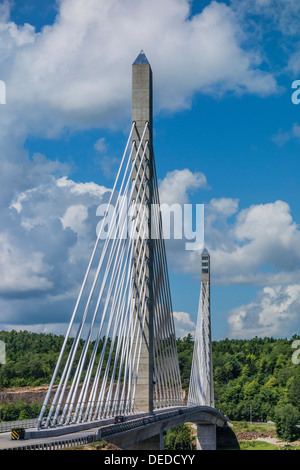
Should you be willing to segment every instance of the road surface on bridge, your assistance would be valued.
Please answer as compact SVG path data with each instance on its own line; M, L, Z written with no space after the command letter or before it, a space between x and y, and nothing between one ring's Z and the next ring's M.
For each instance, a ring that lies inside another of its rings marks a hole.
M168 423L166 429L173 427L172 422L176 425L190 421L209 421L212 419L221 426L225 424L227 420L218 410L208 407L174 407L158 410L153 413L141 413L127 417L125 423L120 423L114 426L114 418L103 419L99 426L99 422L89 429L68 433L68 426L63 426L65 433L62 435L43 436L43 432L35 438L28 438L24 440L11 440L11 433L4 433L0 434L0 449L14 448L26 445L49 443L85 437L98 433L100 429L104 439L108 437L117 438L121 435L139 432L143 434L147 428L147 434L151 427L156 429L159 426L163 426ZM60 431L62 427L58 426L52 430Z
M100 429L98 428L104 429L109 426L114 425L114 418L102 419L100 427L98 424L93 428L76 432L67 433L63 435L57 436L44 437L31 439L19 440L11 440L11 432L0 433L0 450L6 448L12 448L27 445L46 443L61 441L62 440L73 439L87 436L96 432ZM178 409L176 406L172 408L158 410L152 414L146 413L141 413L129 416L126 417L126 423L135 421L142 418L147 418L154 415L159 415L163 413L169 413L170 411ZM56 428L57 429L61 428L58 425Z

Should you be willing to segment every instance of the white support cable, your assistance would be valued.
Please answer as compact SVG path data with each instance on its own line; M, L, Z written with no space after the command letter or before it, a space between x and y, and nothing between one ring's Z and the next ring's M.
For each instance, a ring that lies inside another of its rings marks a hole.
M172 314L173 310L172 306L170 290L168 275L166 255L165 248L163 241L162 226L162 222L161 217L159 211L159 231L161 235L158 241L161 247L160 253L162 254L162 259L164 270L163 282L166 284L164 287L167 299L167 301L170 314L167 317L170 330L170 334L173 340L172 341L170 337L171 343L172 355L173 369L175 376L175 380L177 392L177 398L178 402L183 403L181 380L179 367L175 331L174 319ZM153 180L155 189L154 192L154 198L157 204L160 206L159 199L156 170L155 166L155 162L153 159L153 170L154 176Z
M134 408L135 397L135 393L136 389L138 376L139 366L141 352L141 348L143 340L143 333L145 324L146 314L146 307L145 309L143 304L148 303L149 299L146 296L146 289L144 295L141 309L142 315L142 320L140 316L140 327L139 346L137 358L136 365L135 369L136 373L135 372L133 391L132 396L131 391L133 375L134 369L132 369L131 379L130 383L130 387L127 393L127 402L128 402L130 395L131 395L130 412L132 412ZM136 341L135 347L134 358L136 358L136 356L138 341ZM146 283L147 285L147 280Z
M162 362L164 362L165 356L165 347L163 343L164 325L163 318L159 296L160 284L158 275L159 269L154 265L154 279L158 280L158 285L154 285L154 296L156 300L155 307L154 324L154 328L156 339L155 344L156 342L156 372L160 381L162 393L161 397L165 396L165 400L168 396L168 390L167 383L166 370L163 366Z
M147 253L147 228L144 224L144 216L150 205L144 207L144 211L141 221L137 208L143 201L150 184L145 176L150 160L144 157L148 146L147 140L141 157L140 152L149 123L146 123L135 157L131 158L136 143L133 141L122 183L117 198L117 204L124 207L125 195L130 194L130 200L134 201L133 208L138 214L131 227L132 233L138 237L125 241L110 239L113 223L103 247L83 314L48 414L46 425L55 424L60 416L61 423L80 422L106 416L111 416L115 411L131 413L135 412L135 397L146 316L148 299L149 281L147 271L148 260ZM181 384L178 362L176 340L164 241L162 237L161 215L159 210L155 215L154 223L160 235L159 240L154 244L153 269L155 296L153 307L154 349L155 397L161 406L172 405L181 394ZM101 277L100 289L85 341L82 343L81 338L93 296ZM101 310L101 318L93 348L88 361L86 361L102 299L104 306ZM154 199L159 202L155 164L153 160L153 166L148 170L154 173L151 189ZM80 301L97 250L100 234L97 239L80 295ZM118 178L123 168L129 145L130 137L118 172ZM82 345L82 350L74 372L72 367ZM72 371L71 385L66 398L64 397ZM100 355L97 360L100 341L104 332ZM116 192L116 180L111 196L111 201ZM133 197L134 189L138 188L137 195ZM105 217L102 222L101 231L104 227ZM63 414L59 414L63 403ZM128 176L128 169L131 162L131 169ZM135 126L133 122L130 136ZM100 393L96 401L97 389ZM80 386L82 375L84 383ZM75 403L77 409L72 413ZM139 195L143 188L143 196ZM131 182L133 171L135 175ZM118 377L115 383L116 373Z
M98 375L100 378L100 373L102 368L103 360L103 352L102 355L98 365L99 371ZM114 297L114 305L117 301L118 295L117 293ZM107 331L106 339L108 338L109 334L109 328ZM101 391L106 382L104 381L102 385ZM112 306L111 311L115 311L114 306ZM110 363L111 355L110 353L108 364ZM128 260L128 258L129 252L128 250L126 264ZM105 344L103 347L103 351L104 351L105 347ZM118 317L116 320L116 324L118 321ZM112 314L110 317L112 321ZM127 288L127 283L125 289L126 290ZM114 332L113 334L113 340L114 338ZM144 194L142 199L143 201L144 196ZM110 297L110 294L107 295ZM124 269L124 273L125 275L125 271ZM96 380L95 378L95 382L96 384ZM145 189L144 192L145 194ZM105 378L103 379L105 380Z
M164 392L164 385L161 385L162 380L161 375L161 370L158 363L159 359L158 358L158 344L157 346L158 341L157 336L158 336L157 332L158 330L155 319L156 315L155 308L154 310L154 367L155 389L155 396L157 404L161 403L161 398Z
M169 379L170 391L172 395L172 401L177 400L181 394L181 380L178 384L178 373L179 371L177 353L177 348L174 343L175 335L172 319L171 317L172 313L172 309L171 305L166 305L166 301L170 298L170 293L168 282L168 278L166 266L165 253L164 244L162 240L162 231L160 214L155 213L156 217L155 223L160 225L156 230L160 235L156 243L160 266L163 266L162 284L160 292L161 298L164 305L163 310L164 315L165 335L164 343L165 343L167 350L167 356L163 355L166 362L163 364L164 368L170 372ZM154 201L159 207L159 199L157 185L157 180L155 170L154 171ZM174 337L172 342L171 337L172 333Z
M131 339L130 344L129 352L127 357L129 360L126 366L126 374L128 378L127 394L126 402L128 406L130 400L132 401L134 395L131 394L134 372L138 373L138 361L137 357L138 345L141 340L142 342L143 334L143 329L141 319L146 313L144 306L148 284L147 269L148 259L145 253L145 257L143 269L144 270L140 270L140 275L142 272L142 280L140 284L139 282L138 303L136 303L136 298L134 301L133 311L134 313L134 324L131 330L130 339ZM125 397L125 386L123 386L122 397Z
M118 395L117 390L121 389L118 386L115 394L115 398L114 402L117 403ZM111 384L110 391L112 394L113 386L112 388L113 382L112 380ZM125 346L124 350L128 352L128 350L125 344ZM122 357L121 356L120 367L122 362ZM121 373L119 373L119 378L121 378ZM118 379L118 383L120 386L120 382ZM111 394L109 398L111 401ZM124 384L126 381L127 380L124 380ZM126 369L126 364L125 367ZM122 371L122 368L121 369Z
M111 293L114 286L115 278L118 272L117 267L118 269L119 259L123 257L125 247L125 243L122 243L121 238L117 248L117 253L115 253L116 248L116 244L111 248L111 252L109 258L108 263L104 277L99 295L97 304L95 309L93 321L97 313L99 305L99 298L101 298L103 293L110 269L113 259L114 263L111 275L111 278L107 294L105 305L103 310L101 324L99 328L98 337L100 340L100 335L105 318L108 306L108 302L111 296ZM99 341L96 340L94 348L88 369L78 402L79 404L81 401L82 395L87 387L88 389L89 381L86 379L90 378L92 370L91 360L92 360L97 350ZM120 253L120 248L122 245L122 250ZM90 339L88 337L88 342Z
M124 359L124 349L126 348L123 348L122 353L121 362L120 366L118 383L116 389L115 393L115 397L119 395L120 381L120 380L122 373L122 369L123 367L122 362ZM97 405L95 413L96 416L99 416L101 413L102 405L101 401L101 397L100 394L97 403ZM114 401L113 399L113 402L116 402L116 397ZM130 309L127 309L127 313L129 310ZM127 341L128 337L128 335L126 338ZM126 378L124 381L125 384L126 380ZM129 306L130 308L130 305ZM111 384L112 386L112 383Z
M125 343L123 339L123 349L121 354L119 371L117 384L114 396L115 397L114 401L115 405L118 401L124 405L124 394L122 391L121 400L118 399L120 393L121 381L122 374L124 369L125 369L123 381L123 390L125 390L128 376L128 371L130 370L130 366L128 364L128 360L131 350L131 341L135 334L137 323L137 316L132 314L134 308L133 303L138 290L138 286L140 282L141 271L140 270L137 285L135 289L135 295L129 299L126 315L127 323L127 334L125 338ZM146 251L144 246L143 253L140 248L139 257L142 252L142 262L144 263L146 259ZM133 278L133 283L137 273L137 269ZM111 393L112 391L112 383L111 385ZM134 319L134 324L132 323Z
M163 402L169 399L169 392L168 375L167 364L165 360L164 346L163 341L159 337L158 344L156 351L156 375L159 382L160 402Z
M74 421L76 422L78 407L82 402L83 401L84 402L88 387L92 371L93 365L93 359L97 351L99 342L98 343L96 338L92 354L90 360L87 370L82 388L78 399L77 406L75 413ZM82 370L81 370L79 375L78 376L77 381L77 385L73 393L72 403L68 412L68 416L67 423L69 422L77 390L78 385ZM123 254L125 249L125 244L123 244L122 252L120 256L121 258ZM117 258L116 256L115 263L120 258ZM111 296L109 290L107 296ZM106 316L103 312L103 316L102 318ZM110 286L111 288L112 283L111 281ZM98 330L101 330L100 326ZM105 310L107 308L104 308L104 312ZM114 268L115 270L115 265ZM99 337L99 332L98 335Z
M128 373L130 373L131 366L128 362L128 357L130 357L132 346L132 338L134 338L136 329L137 321L137 315L133 316L132 312L134 311L132 306L133 302L133 298L129 298L128 307L130 310L129 327L122 353L120 364L118 381L117 382L117 386L115 392L115 398L114 402L116 403L117 399L119 396L120 390L121 378L123 371L123 367L125 370L123 381L123 388L121 394L120 404L124 403L125 391L126 386L127 382ZM140 285L140 278L142 271L140 271L138 281L136 286ZM138 287L136 287L135 294L136 295L138 291ZM143 258L144 263L145 251L144 249ZM124 365L124 359L125 361L125 368ZM145 276L145 270L144 272L144 278ZM134 324L132 323L134 318ZM136 277L137 272L135 272ZM144 281L141 283L144 284Z
M119 326L120 318L123 311L120 307L120 303L124 289L125 278L130 251L130 243L127 247L125 243L123 247L126 247L126 252L125 261L119 269L118 276L115 287L115 292L113 296L113 301L110 307L110 313L109 318L112 320L114 317L114 323L115 321L113 336L111 342L111 346L112 346L116 332L116 331ZM98 368L99 370L99 379L100 377L103 357L108 337L109 337L110 325L108 325L103 346L102 347L102 354L99 360ZM97 372L94 380L93 387L90 396L94 395L93 394L93 390L97 388L98 383ZM113 316L114 312L117 312L117 316L113 317ZM108 298L110 298L112 294L108 293Z
M142 178L143 177L144 177L145 172L147 167L147 165L145 165L143 172ZM134 206L135 208L137 204L136 201ZM139 194L141 186L139 188L138 194ZM147 146L146 145L144 152L145 152ZM141 161L140 165L141 167L141 163L142 163ZM138 173L139 175L139 172Z
M157 306L156 306L158 315L159 323L157 326L159 344L160 346L160 352L159 356L158 367L161 372L162 376L164 380L165 387L164 392L165 397L166 403L169 403L173 396L172 371L170 365L170 354L168 342L169 336L167 328L167 319L166 317L170 315L170 312L164 308L164 300L162 291L159 285L158 287L157 294Z
M80 326L79 331L77 335L77 347L84 325L84 324L95 288L100 272L102 266L105 258L106 253L110 243L110 237L112 234L113 226L113 222L110 226L109 233L104 246L93 283L87 302L83 316L83 320ZM61 404L63 400L63 396L67 385L67 382L71 372L71 370L75 356L75 351L71 357L68 365L68 369L66 373L65 383L64 383L59 400L54 418L54 425L59 413ZM104 290L105 284L106 283L102 282L101 291L101 297ZM88 337L85 343L86 350L89 343ZM103 276L107 276L107 268L106 270ZM89 335L91 335L91 330L93 323L90 328ZM82 358L83 362L85 355L85 353ZM94 312L93 322L95 317L95 313ZM111 256L109 260L111 260ZM114 216L115 218L115 211ZM129 178L128 181L129 184Z
M213 405L213 400L212 365L210 335L210 328L209 324L210 320L209 303L209 281L201 282L201 289L195 338L190 382L188 398L188 406L198 406Z
M90 291L83 317L76 339L75 347L73 350L73 355L69 356L67 365L65 367L61 381L54 399L52 403L56 404L58 393L60 393L60 397L57 405L56 410L53 421L54 425L56 424L64 394L71 371L79 341L81 335L88 311L92 296L93 295L98 278L105 256L106 250L108 246L108 242L113 228L113 222L110 227L109 233L104 246L98 266L94 279L92 287ZM141 141L136 154L134 162L138 158L141 147L142 141ZM126 188L128 187L133 170L133 165L130 171ZM146 123L143 134L143 139L145 134L148 124ZM47 424L49 424L49 419L53 413L49 413ZM147 142L143 154L143 156L145 152L147 147ZM128 168L130 159L128 159L127 168ZM123 186L125 176L124 174L122 185ZM64 379L64 385L61 384ZM124 204L124 200L122 200L122 204ZM115 216L115 211L113 215ZM131 159L131 153L130 156Z
M162 289L162 285L159 285L157 293L157 306L159 314L160 322L161 323L158 327L158 331L160 332L160 341L162 344L162 351L160 355L161 359L161 364L159 364L163 371L165 378L166 385L167 389L167 400L174 400L174 388L175 380L173 368L173 357L171 353L170 346L170 338L169 319L171 314L172 314L165 304L165 297Z
M165 348L166 353L164 358L166 362L164 368L168 371L171 396L171 401L178 397L178 386L181 390L181 383L178 379L178 371L179 369L177 353L177 348L174 354L175 344L175 335L170 332L170 326L168 320L172 314L172 310L166 309L165 318L166 316L165 324L166 332L163 340ZM164 298L161 302L165 302Z
M141 166L142 164L142 160L139 167L138 175L139 175ZM143 172L143 176L141 177L144 177L144 174L146 170L146 165ZM146 147L143 153L143 156L146 150L147 146L146 144L146 146ZM134 188L134 184L133 187L132 192Z
M78 308L88 277L94 258L98 245L101 233L101 229L96 241L84 278L71 318L64 340L52 378L46 395L40 413L38 420L37 427L40 428L41 424L43 418L50 398L54 383L56 379L63 356L74 322ZM110 197L110 201L111 203L120 174L123 163L128 150L129 145L135 125L133 121L130 132L125 149L121 162ZM51 419L52 414L50 409L49 415ZM54 409L54 406L51 406L52 410ZM49 420L47 420L47 424L49 425Z
M130 272L130 268L129 267L128 273L126 286L126 290L127 290L129 281L130 279L130 275L129 277ZM140 227L138 236L140 236L140 232L142 227L145 233L145 226L144 228L142 224L140 224ZM140 257L142 253L142 251L140 250L138 258L138 262L137 265L139 263ZM144 201L144 197L146 192L146 186L144 192L144 193L141 200ZM133 229L133 233L135 231L137 223L137 221L136 219L135 226ZM108 363L106 367L110 366L109 365L109 360ZM145 213L145 209L144 207L144 211Z
M131 342L135 339L137 342L137 335L135 332L136 322L140 306L141 299L140 298L138 306L132 307L135 311L135 315L134 330L131 328L131 332L128 337L131 338L130 343L127 341L124 349L123 356L121 360L121 365L120 369L118 382L116 390L115 397L118 398L119 396L120 381L121 373L123 369L124 361L124 356L126 357L125 370L124 375L122 393L121 391L120 405L125 403L125 390L127 385L127 396L130 396L132 378L131 380L132 375L133 367L136 363L135 356L137 355L134 353L132 353L132 349L133 343ZM136 265L136 269L140 268L138 262ZM139 236L137 239L137 245L139 242ZM130 381L127 384L128 376ZM144 278L145 276L145 267L144 269ZM135 347L135 352L136 350L137 344ZM143 281L142 285L143 286L144 282ZM141 289L143 292L143 287ZM141 274L141 270L139 274ZM132 319L131 324L132 326Z
M199 403L203 403L203 395L198 379L198 383L196 383L196 377L199 378L199 372L201 369L202 354L200 345L202 325L202 289L201 289L199 305L198 314L195 337L194 346L191 374L190 381L190 385L188 397L188 405Z
M165 354L165 347L163 335L163 321L160 300L158 299L160 287L159 281L156 277L157 268L154 264L154 278L158 283L158 285L154 285L154 296L155 300L154 311L154 326L155 342L154 359L155 375L157 378L159 384L160 398L160 402L164 401L167 397L168 393L167 387L166 370L163 366L164 366Z
M129 364L127 366L129 382L127 393L127 404L129 399L131 392L132 383L134 370L138 371L138 367L136 357L137 345L140 337L141 337L144 331L139 328L141 315L145 314L144 303L144 299L146 295L148 279L147 274L147 268L148 260L146 252L146 244L144 244L143 260L142 265L143 269L139 269L139 277L137 282L136 293L138 296L138 303L136 303L136 296L134 299L134 305L132 313L134 320L134 325L132 325L130 337L131 338L129 358L130 358ZM133 344L134 346L134 352L132 353ZM140 280L142 276L142 280Z
M115 393L115 398L114 402L116 402L117 397L119 396L121 375L122 375L124 364L124 358L126 355L125 367L125 371L123 383L123 389L121 397L121 401L124 400L124 390L125 390L129 367L127 361L130 356L131 348L131 342L130 338L133 338L135 334L137 322L137 314L134 318L132 314L132 308L131 304L133 303L133 299L129 299L128 305L127 309L131 311L131 316L129 320L129 332L131 329L131 333L127 335L124 347L122 353L120 365L119 376ZM146 246L144 246L143 253L143 259L142 264L146 263L145 262L146 256ZM140 284L140 279L142 271L140 271L137 283L137 286ZM134 299L138 291L138 288L136 286ZM136 270L133 279L134 283L134 280L137 274ZM141 245L139 254L140 256L142 246ZM133 317L134 319L134 323L133 327L132 325ZM137 262L136 269L137 269L138 264ZM145 276L145 270L144 272L144 278Z
M142 343L143 339L144 319L146 314L145 303L147 299L146 295L147 291L147 287L148 281L146 277L146 271L144 271L143 278L140 291L142 292L142 295L135 310L135 322L137 326L137 333L131 336L130 351L129 356L131 360L129 363L129 367L127 367L128 383L127 394L125 388L125 384L123 384L122 395L123 400L126 392L126 401L127 405L131 411L134 405L135 393L135 388L133 389L133 393L131 393L132 387L132 383L134 376L134 371L136 371L136 378L138 373L139 363L139 354L137 357L138 345Z
M111 293L109 289L107 296L109 299L111 297ZM105 305L104 311L105 311L107 306L107 301L106 303L106 307ZM125 227L122 227L122 231L123 229ZM111 284L110 285L111 287Z
M50 410L47 419L46 423L46 427L48 427L50 423L63 382L64 381L67 369L70 362L73 354L75 354L77 349L80 336L85 320L84 316L81 322L82 328L77 330L77 334L75 338L66 364L62 375L60 381L59 385L54 396ZM68 336L75 317L82 294L87 281L88 275L91 269L92 263L94 259L100 238L101 232L104 225L104 220L103 220L93 251L86 273L75 307L69 327L67 336ZM134 122L133 124L120 167L109 201L111 202L115 191L116 186L121 170L128 148L134 126ZM44 413L46 405L49 400L50 393L53 386L54 381L56 377L58 369L58 365L61 361L59 360L56 367L46 398L45 397L44 407L42 408L41 417ZM61 357L64 351L64 346L61 351ZM124 176L123 179L124 182Z
M154 280L156 281L154 284L154 298L156 299L155 306L154 325L156 340L156 360L155 362L157 378L159 382L160 394L160 402L163 401L166 394L168 395L167 379L165 374L166 370L163 368L164 364L162 364L165 360L165 351L164 330L164 323L161 307L161 299L158 297L161 290L162 282L161 283L162 273L161 266L159 257L157 255L157 251L159 247L157 240L154 240L154 261L153 265L154 273ZM156 211L153 218L154 227L157 233L161 234L159 231L159 226L158 222L159 214L155 205ZM155 193L154 196L154 203L155 199Z
M154 322L155 342L156 346L155 351L156 356L155 359L155 372L158 381L159 397L157 397L160 404L163 403L166 392L166 388L165 379L161 363L163 359L164 355L164 349L161 345L162 328L163 322L161 311L161 306L158 297L158 293L161 287L161 270L158 264L157 253L156 254L157 246L157 242L158 241L154 240L154 246L153 250L154 254L153 258L154 280L154 297L155 301L154 310ZM154 219L154 223L157 231L157 219L158 215L156 211Z
M106 339L105 343L103 347L103 351L105 350L107 340L109 336L109 328L107 331L107 334L105 335ZM103 360L103 352L100 360L101 368L100 366L100 371L101 371L102 364ZM107 298L109 298L111 297L111 293L110 288L107 295ZM107 301L104 310L103 315L103 317L106 311L107 303ZM112 317L110 317L110 324L111 326ZM95 383L97 383L97 378L95 378ZM94 349L97 349L97 345L96 343L96 348ZM80 422L80 418L79 416L79 420ZM100 375L100 372L99 373L98 375ZM110 286L111 288L111 283ZM116 303L116 298L115 301ZM98 335L99 337L99 334ZM80 400L79 401L80 403Z

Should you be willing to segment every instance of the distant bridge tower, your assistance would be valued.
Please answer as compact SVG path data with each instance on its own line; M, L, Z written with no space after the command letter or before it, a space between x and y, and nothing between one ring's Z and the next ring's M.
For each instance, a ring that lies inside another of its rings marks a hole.
M213 365L212 360L211 322L210 313L210 255L205 247L201 254L201 288L197 322L195 337L193 357L188 398L188 405L193 406L197 405L214 407Z

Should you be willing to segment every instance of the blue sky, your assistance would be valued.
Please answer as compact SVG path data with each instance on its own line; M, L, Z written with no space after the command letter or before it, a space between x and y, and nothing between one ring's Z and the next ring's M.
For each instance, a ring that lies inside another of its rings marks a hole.
M0 271L3 277L0 292L0 327L64 333L94 240L95 208L113 184L131 123L131 65L140 50L144 50L151 64L154 77L154 148L162 199L173 197L173 202L205 204L205 236L212 260L212 317L213 337L291 336L299 332L300 292L299 176L300 108L292 103L292 82L300 78L299 2L295 0L189 1L185 0L147 1L111 1L110 6L103 0L62 0L58 2L20 0L0 3L0 78L6 82L8 103L0 105L1 181ZM172 296L178 336L193 330L197 314L200 286L199 253L185 251L180 243L167 243ZM172 193L174 185L181 191Z

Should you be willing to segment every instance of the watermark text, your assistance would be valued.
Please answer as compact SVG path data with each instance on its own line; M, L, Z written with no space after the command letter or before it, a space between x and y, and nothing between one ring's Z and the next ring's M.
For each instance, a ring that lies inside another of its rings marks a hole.
M97 207L96 214L101 219L97 226L97 237L103 240L108 239L135 239L139 238L144 239L185 240L185 249L191 251L203 248L204 242L204 204L183 204L175 203L171 205L165 204L136 204L133 202L129 204L126 196L122 196L116 206L112 204L101 204Z
M2 80L0 80L0 104L6 104L6 85L4 81Z
M292 348L297 350L293 353L292 357L292 361L294 365L295 363L296 365L300 364L300 340L295 340L292 344Z
M5 364L6 362L6 349L5 344L4 342L0 340L0 364Z
M300 104L300 80L295 80L292 84L292 89L293 89L297 90L293 92L292 97L292 103L296 105Z

